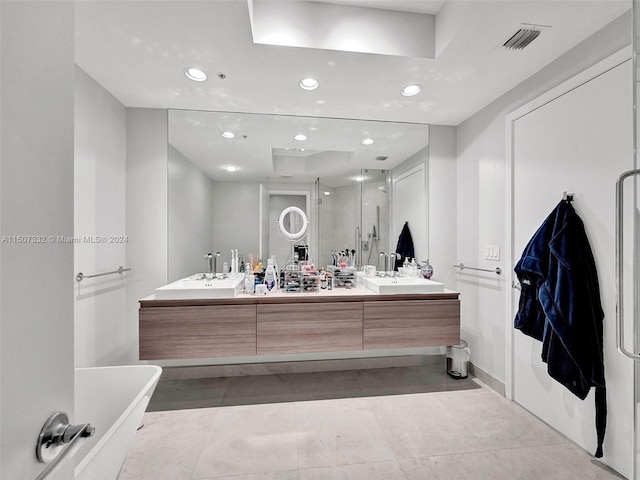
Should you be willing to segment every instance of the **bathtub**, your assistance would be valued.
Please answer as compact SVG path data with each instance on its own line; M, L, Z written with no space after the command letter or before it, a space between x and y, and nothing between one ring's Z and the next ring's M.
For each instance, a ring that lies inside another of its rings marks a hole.
M142 421L143 415L162 371L161 367L150 365L129 366L82 368L75 369L75 423L91 423L95 428L94 436L84 439L72 456L76 459L75 480L116 480L127 452Z

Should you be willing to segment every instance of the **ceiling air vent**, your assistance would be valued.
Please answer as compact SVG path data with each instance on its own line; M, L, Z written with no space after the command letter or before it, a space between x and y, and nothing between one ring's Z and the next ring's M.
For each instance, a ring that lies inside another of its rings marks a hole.
M506 49L510 49L519 50L523 49L527 46L540 35L540 30L533 28L528 27L526 28L521 28L506 41L503 45Z
M375 160L380 161L384 161L388 159L388 156L377 156L375 159Z

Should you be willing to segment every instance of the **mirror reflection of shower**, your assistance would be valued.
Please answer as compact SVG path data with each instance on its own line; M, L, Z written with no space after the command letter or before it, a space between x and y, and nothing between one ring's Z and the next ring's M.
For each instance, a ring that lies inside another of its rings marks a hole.
M353 257L353 265L359 268L366 264L376 264L380 253L389 250L389 174L387 170L363 169L348 178L352 181L344 185L330 187L321 181L318 189L320 229L320 265L330 265L335 262L335 258L346 258L348 263Z

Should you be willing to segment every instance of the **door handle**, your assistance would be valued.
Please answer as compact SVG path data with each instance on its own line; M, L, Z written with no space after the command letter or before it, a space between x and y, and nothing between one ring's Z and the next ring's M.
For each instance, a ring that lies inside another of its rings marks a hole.
M36 456L39 461L48 465L45 468L35 480L42 480L46 478L57 464L65 457L72 447L79 439L93 436L95 432L95 428L89 424L70 425L68 417L65 412L57 412L49 417L45 423L39 435L36 450Z
M615 239L616 275L616 342L618 351L629 358L636 360L640 360L640 355L626 350L625 345L624 316L624 264L623 251L624 243L623 239L624 229L624 200L623 196L624 180L630 177L640 175L640 169L635 169L624 172L620 175L616 183L616 218Z

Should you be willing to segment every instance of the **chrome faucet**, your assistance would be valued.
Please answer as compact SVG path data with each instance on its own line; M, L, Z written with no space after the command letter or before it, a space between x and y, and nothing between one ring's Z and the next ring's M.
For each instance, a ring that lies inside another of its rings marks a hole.
M209 274L214 275L217 271L217 257L218 257L222 256L220 252L216 252L215 254L209 253L204 256L205 259L208 260L209 268Z
M387 258L385 253L384 252L380 252L379 254L378 261L376 267L377 270L379 270L380 258L381 256L384 260L384 268L383 272L385 272L386 274L387 268Z
M389 265L388 264L389 269L388 271L390 275L394 275L395 267L398 254L394 253L390 253L388 257Z

